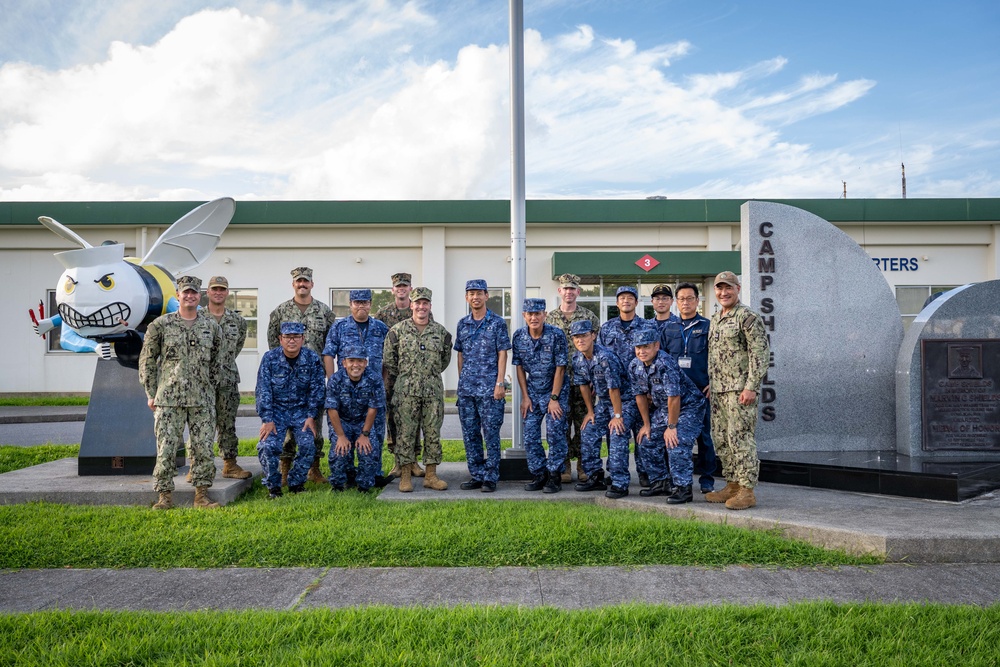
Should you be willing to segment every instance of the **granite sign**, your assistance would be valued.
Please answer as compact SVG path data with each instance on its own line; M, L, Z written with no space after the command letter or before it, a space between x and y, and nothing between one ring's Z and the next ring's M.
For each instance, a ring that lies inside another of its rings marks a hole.
M1000 346L1000 340L972 339L930 340L921 340L922 377L922 446L925 451L946 450L1000 451Z

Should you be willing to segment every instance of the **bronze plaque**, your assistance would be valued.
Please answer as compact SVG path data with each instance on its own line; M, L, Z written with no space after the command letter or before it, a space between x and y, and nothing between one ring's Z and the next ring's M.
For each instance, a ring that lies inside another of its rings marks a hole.
M922 449L926 451L945 450L984 451L1000 451L1000 339L965 339L933 340L921 340L922 382Z

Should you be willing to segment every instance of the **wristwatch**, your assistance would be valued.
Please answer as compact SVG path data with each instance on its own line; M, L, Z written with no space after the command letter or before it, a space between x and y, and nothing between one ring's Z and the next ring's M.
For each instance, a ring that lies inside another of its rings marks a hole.
M558 402L559 398L558 394L551 394L550 396L550 400Z
M666 426L667 429L676 429L677 427L677 423L672 424L668 423Z
M614 419L621 419L622 417L623 416L619 413L614 413L613 416Z
M364 430L360 432L362 436L369 437L370 433L370 430Z

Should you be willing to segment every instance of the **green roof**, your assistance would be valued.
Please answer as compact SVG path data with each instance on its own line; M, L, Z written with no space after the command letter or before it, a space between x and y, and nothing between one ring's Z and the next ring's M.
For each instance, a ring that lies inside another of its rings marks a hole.
M507 200L442 201L238 201L233 225L370 224L509 224L510 205ZM739 223L740 207L746 200L737 199L699 200L533 200L525 203L528 224L635 223ZM768 200L801 208L832 222L1000 222L1000 198L974 199L806 199ZM167 226L203 202L152 202L0 202L0 225L38 226L37 216L47 215L69 226L106 225L136 225Z

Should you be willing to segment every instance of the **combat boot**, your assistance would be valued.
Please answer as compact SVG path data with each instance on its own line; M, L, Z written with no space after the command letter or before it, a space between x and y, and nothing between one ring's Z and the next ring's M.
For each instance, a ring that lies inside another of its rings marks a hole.
M307 481L315 482L325 484L328 482L327 478L322 475L319 460L315 460L307 473Z
M560 492L562 488L561 481L561 476L557 475L549 475L542 490L546 494L551 494Z
M681 486L674 486L673 493L667 497L666 502L668 504L680 504L692 502L693 499L692 484Z
M388 478L392 479L395 478L399 478L401 475L401 467L399 463L398 457L394 456L394 466L388 474Z
M567 484L572 482L572 464L571 460L567 457L564 470L561 475L561 483L565 483Z
M206 509L215 509L220 507L219 503L211 501L208 495L208 486L202 486L200 487L196 487L194 502L194 507Z
M533 474L532 481L524 485L524 490L531 492L542 490L550 476L547 470L543 469L540 473Z
M575 485L575 490L581 492L602 490L603 491L608 487L605 483L605 478L603 469L599 469L592 474L585 482L580 482Z
M413 487L411 479L411 468L408 466L401 466L401 475L398 490L404 493L413 492Z
M165 510L172 509L174 506L172 499L172 491L161 491L159 494L159 500L151 507L156 510Z
M583 468L582 461L581 459L577 459L577 473L578 481L583 482L587 481L588 477Z
M234 457L233 459L224 459L222 475L224 478L241 479L247 479L252 477L252 473L241 468Z
M728 482L726 486L721 490L708 493L705 496L705 500L710 503L720 503L725 502L734 497L741 488L739 484L735 482Z
M445 490L449 487L446 482L438 477L436 473L437 464L428 464L426 467L426 472L423 483L423 487L441 491Z
M739 490L735 496L726 501L726 508L732 510L743 510L756 506L756 501L753 489L741 486Z
M425 477L425 471L420 466L417 462L410 463L411 473L413 477Z
M647 497L663 495L670 495L671 491L668 487L668 482L665 480L660 480L652 483L648 488L644 488L639 491L639 495L643 497Z
M189 484L193 483L192 482L193 466L193 461L188 460L188 470L185 477L185 481Z
M285 488L288 484L288 476L290 471L291 465L291 460L287 459L280 459L279 465L279 469L281 474L281 486Z

